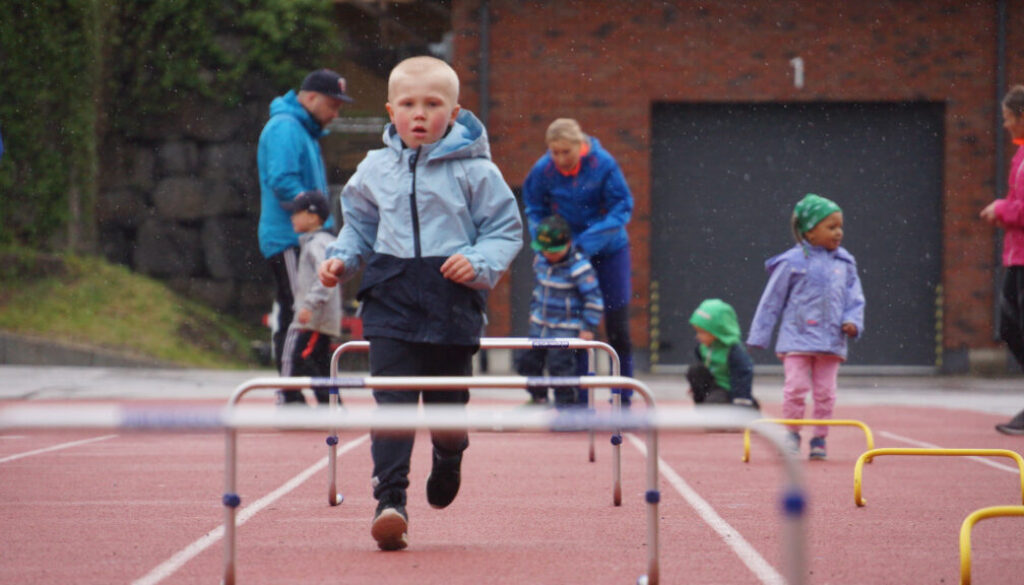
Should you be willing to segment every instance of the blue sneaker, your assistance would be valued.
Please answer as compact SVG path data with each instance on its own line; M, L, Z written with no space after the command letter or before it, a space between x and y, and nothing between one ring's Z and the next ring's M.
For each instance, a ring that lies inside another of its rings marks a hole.
M809 460L827 460L826 442L825 437L815 437L811 439L810 444Z

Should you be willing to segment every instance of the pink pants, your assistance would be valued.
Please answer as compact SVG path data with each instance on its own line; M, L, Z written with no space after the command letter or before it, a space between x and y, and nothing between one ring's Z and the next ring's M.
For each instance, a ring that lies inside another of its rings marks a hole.
M841 358L834 355L796 355L790 354L783 357L784 373L785 377L783 391L783 417L789 419L803 419L805 411L805 397L811 390L813 398L813 419L831 419L836 399L837 379ZM813 437L825 437L828 433L829 426L816 426L813 433ZM800 427L790 427L793 431L798 432Z

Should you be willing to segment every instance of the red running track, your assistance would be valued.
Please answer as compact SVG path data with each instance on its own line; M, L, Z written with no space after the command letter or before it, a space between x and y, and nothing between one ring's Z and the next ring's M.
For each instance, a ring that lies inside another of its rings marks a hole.
M371 464L366 433L340 433L339 488L347 498L339 507L327 506L324 433L244 432L239 435L238 493L241 497L237 576L238 584L325 583L453 584L466 583L634 583L646 566L644 458L637 439L622 443L623 505L612 506L611 448L606 436L598 434L596 463L588 462L586 434L473 433L464 464L462 492L448 510L433 510L425 503L424 486L430 463L428 433L418 433L409 493L410 549L395 553L378 552L368 532L374 506L369 487ZM106 432L8 432L0 437L0 583L65 584L159 583L164 584L218 583L221 579L223 543L218 537L223 517L224 438L221 433L166 434ZM1019 473L1011 460L922 457L881 457L864 469L865 508L854 506L853 467L866 442L858 428L832 427L827 462L806 463L808 584L955 584L959 578L959 527L966 515L980 507L1021 504ZM661 460L661 582L668 584L755 584L780 582L784 571L779 497L783 476L778 459L766 443L754 438L750 463L743 463L740 433L660 433ZM861 420L874 430L876 447L1006 448L1024 452L1024 439L999 435L991 427L1002 418L968 411L888 406L840 406L834 417ZM1024 519L1008 518L979 522L972 535L974 583L1018 585L1024 581ZM515 407L473 399L472 407ZM779 416L778 405L768 404L764 415Z

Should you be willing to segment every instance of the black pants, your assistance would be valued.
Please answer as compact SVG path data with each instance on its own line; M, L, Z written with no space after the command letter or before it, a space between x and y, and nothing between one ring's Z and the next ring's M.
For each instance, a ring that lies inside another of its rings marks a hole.
M332 338L328 335L314 330L292 328L288 332L281 372L282 376L317 377L330 377L330 363L332 355L330 344ZM285 403L304 403L305 399L300 390L283 390L281 394L281 401ZM329 391L325 388L315 388L314 393L319 404L329 404Z
M999 333L1002 340L1006 342L1008 348L1020 366L1024 369L1024 266L1011 266L1006 269L1000 303Z
M729 404L730 400L728 391L716 384L714 377L710 370L704 364L694 364L689 367L686 376L689 383L693 397L694 403L723 404Z
M298 247L291 247L266 259L275 280L275 300L278 306L278 312L276 327L272 337L275 365L278 372L282 373L282 360L284 356L284 347L288 329L294 317L293 307L294 303L294 283L297 275Z
M467 346L442 345L407 342L390 338L374 337L370 340L369 363L371 376L467 376L472 374L472 356L478 348ZM415 431L371 431L371 451L374 463L373 476L374 497L378 500L385 499L405 505L411 454L415 436ZM424 404L466 404L469 399L469 389L421 391L414 390L376 390L372 393L378 405L416 405L422 393ZM445 457L460 456L468 446L468 432L464 431L431 431L433 449Z

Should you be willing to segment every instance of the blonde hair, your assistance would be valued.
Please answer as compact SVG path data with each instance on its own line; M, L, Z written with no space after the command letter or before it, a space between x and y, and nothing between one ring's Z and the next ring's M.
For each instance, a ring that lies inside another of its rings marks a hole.
M563 140L575 143L582 143L586 140L586 136L583 132L579 124L575 119L567 118L560 118L553 121L549 126L546 132L546 143L550 144L552 141Z
M405 59L393 68L389 76L388 85L389 101L394 91L394 87L398 80L405 78L435 76L445 84L453 105L458 103L460 84L458 75L450 65L441 59L429 56L418 56Z

